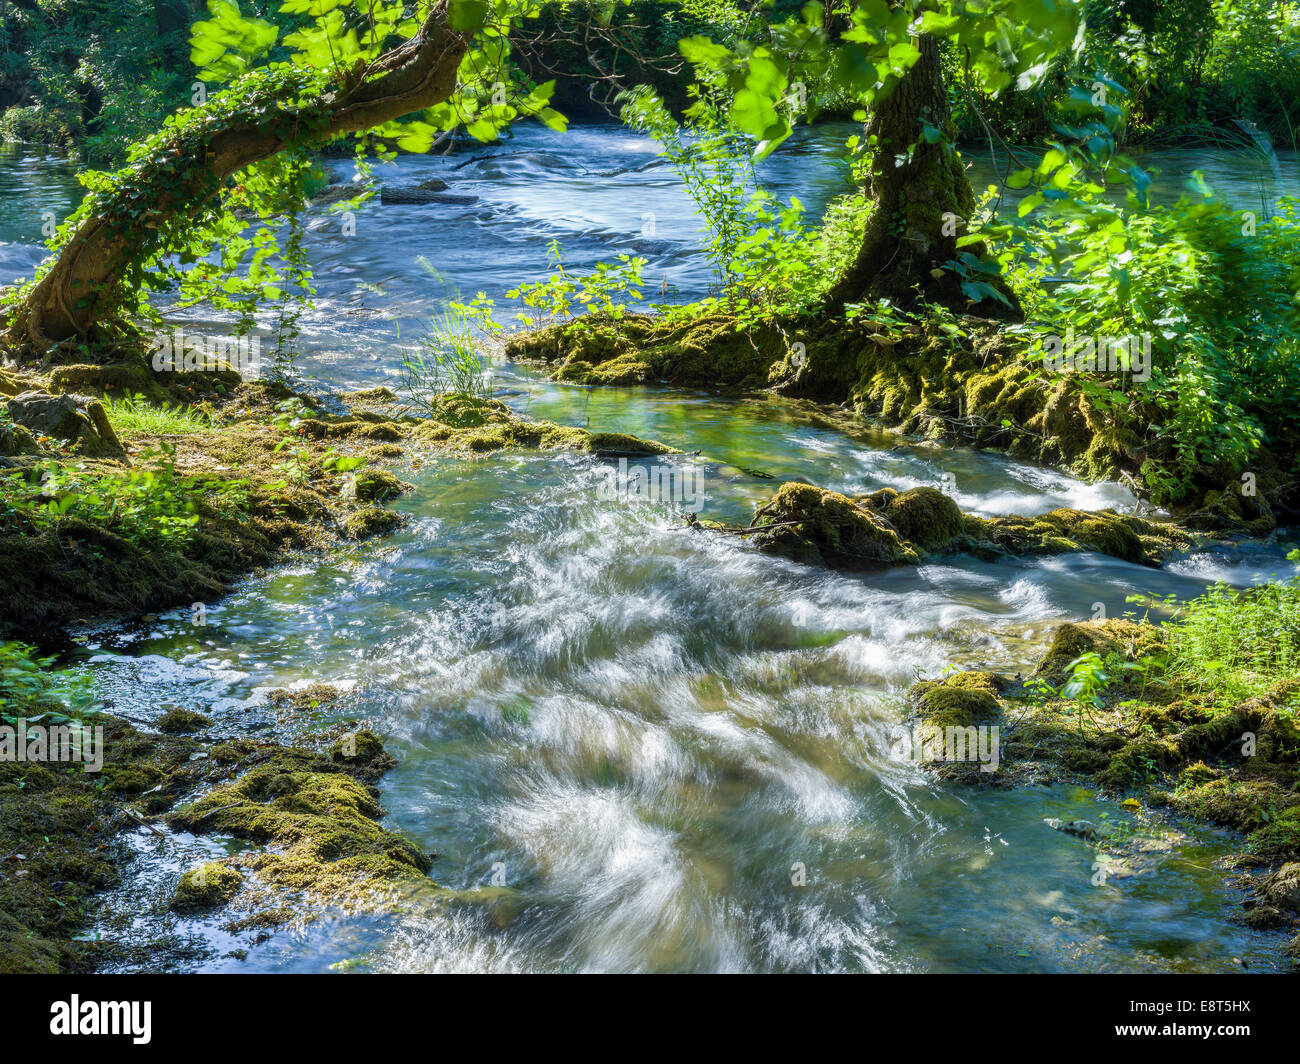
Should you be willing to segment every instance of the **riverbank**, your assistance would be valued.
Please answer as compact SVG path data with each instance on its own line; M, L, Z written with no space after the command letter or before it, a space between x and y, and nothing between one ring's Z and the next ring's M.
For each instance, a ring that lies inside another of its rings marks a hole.
M1010 788L1073 781L1120 801L1138 823L1047 822L1093 849L1101 884L1113 872L1126 875L1153 822L1166 813L1232 829L1239 841L1235 852L1220 865L1225 875L1237 876L1248 891L1237 919L1251 929L1289 929L1294 936L1282 952L1300 967L1300 733L1295 720L1298 686L1292 658L1300 587L1273 585L1242 595L1216 591L1185 606L1177 623L1157 626L1144 619L1114 619L1059 626L1045 655L1028 678L971 670L916 684L908 694L912 718L938 755L926 763L942 778L960 786ZM992 770L974 758L976 734L991 729L1000 748ZM971 738L968 755L954 758L956 733Z
M140 856L125 835L149 833L158 847L171 848L175 831L242 839L247 848L234 857L195 864L176 876L172 894L151 899L152 908L191 915L230 909L226 929L233 935L307 918L327 905L383 906L396 887L427 881L430 859L408 841L382 827L374 782L396 763L371 732L348 720L310 730L293 743L265 742L237 736L215 739L183 733L206 732L212 721L197 712L175 710L162 718L159 733L150 733L106 712L77 714L84 726L96 735L100 764L0 760L0 972L24 974L92 971L136 957L157 966L169 943L144 941L129 927L120 936L89 934L97 912L96 897L134 875ZM45 698L25 711L31 737L68 709L56 700Z
M1001 451L1010 457L1066 471L1090 481L1119 478L1141 496L1152 497L1154 487L1172 479L1178 458L1172 438L1156 430L1151 413L1123 391L1121 378L1103 407L1069 374L1048 373L1030 359L1028 339L996 321L948 314L882 320L790 317L743 324L729 314L714 314L692 319L628 315L616 320L593 317L551 324L512 336L504 348L507 358L543 368L556 380L594 386L651 384L720 388L739 393L772 393L853 411L902 434L935 443L960 444ZM1296 518L1296 480L1288 471L1300 450L1293 433L1283 432L1254 450L1247 470L1225 462L1200 466L1175 500L1162 500L1188 529L1261 536Z
M672 449L618 434L598 434L518 417L498 400L444 397L420 417L385 389L313 398L267 382L243 382L234 373L148 375L141 367L65 365L42 377L0 372L7 416L0 416L0 488L5 506L0 523L0 636L14 632L28 638L63 626L211 602L242 576L258 572L294 551L319 551L339 542L357 541L399 528L402 518L381 505L410 488L385 466L413 450L482 454L512 446L654 455Z

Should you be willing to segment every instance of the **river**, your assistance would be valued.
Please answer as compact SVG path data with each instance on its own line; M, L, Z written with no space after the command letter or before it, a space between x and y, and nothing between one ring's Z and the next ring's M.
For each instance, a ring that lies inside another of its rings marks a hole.
M1226 833L1183 822L1178 844L1151 854L1136 875L1096 883L1093 850L1042 820L1128 815L1077 787L974 791L947 787L895 752L906 687L949 666L1030 669L1056 621L1122 614L1133 593L1190 595L1219 579L1241 587L1292 571L1279 548L1253 544L1188 555L1157 571L1090 554L992 563L965 557L871 574L832 573L769 558L734 540L688 533L670 508L602 493L606 468L585 456L524 452L471 461L439 456L396 467L417 489L394 504L412 519L395 537L297 560L239 586L194 627L187 612L79 633L102 698L117 712L146 723L175 703L209 711L217 734L276 734L291 726L261 705L265 690L322 681L349 689L348 716L368 718L400 763L380 784L388 824L437 854L432 876L447 887L508 886L511 904L384 917L333 913L255 944L207 920L165 914L159 899L180 868L239 844L184 835L133 837L140 874L109 898L105 928L176 935L171 967L212 971L319 971L341 963L382 971L949 971L1270 970L1277 942L1229 922L1236 890L1214 862L1232 849ZM503 292L546 273L546 242L557 238L575 268L623 252L641 255L687 299L709 283L691 203L648 141L612 127L579 127L564 135L526 128L506 143L380 166L381 180L404 185L438 176L477 201L469 205L365 206L347 237L334 216L312 214L308 244L321 296L305 320L301 371L331 388L393 383L399 350L450 297ZM856 492L942 483L971 512L1033 514L1060 506L1129 508L1137 501L1119 484L1090 485L987 452L920 445L860 423L831 427L806 406L659 388L594 390L551 382L529 369L495 363L496 384L510 403L534 416L658 439L704 456L664 460L704 489L703 513L740 521L785 478ZM65 161L11 151L0 163L0 278L19 274L38 259L39 211L66 213L75 195ZM767 164L768 185L817 211L845 186L833 149L843 129L821 127ZM1192 169L1206 169L1246 204L1270 176L1240 159L1167 152L1164 196ZM992 168L975 156L977 186Z

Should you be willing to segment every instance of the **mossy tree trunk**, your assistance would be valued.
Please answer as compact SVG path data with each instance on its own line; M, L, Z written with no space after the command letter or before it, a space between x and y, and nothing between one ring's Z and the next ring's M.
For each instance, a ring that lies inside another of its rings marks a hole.
M920 56L912 67L876 100L865 124L865 141L872 160L864 192L872 206L859 255L829 293L828 303L837 310L845 304L887 298L898 306L911 308L921 301L936 302L957 310L970 310L970 296L962 290L963 276L946 266L958 257L957 239L965 233L975 207L975 198L960 157L951 143L951 119L942 75L938 42L927 34L915 39ZM1010 308L991 297L978 302L975 312L988 316L1019 316L1018 302L996 275L979 276L1009 299ZM984 250L977 245L959 249L979 256Z
M192 139L161 146L159 155L189 153L197 164L180 172L161 173L154 181L114 192L99 210L86 217L56 253L50 266L20 304L9 310L3 341L19 353L45 352L64 339L93 337L99 327L114 321L124 303L124 279L130 265L156 249L158 231L167 220L191 216L211 201L227 178L284 150L371 128L447 100L455 89L459 65L472 35L453 31L447 23L447 0L432 8L415 36L376 59L363 82L334 89L304 107L289 108L270 98L264 107L250 108L254 116L217 122L203 132L197 146Z

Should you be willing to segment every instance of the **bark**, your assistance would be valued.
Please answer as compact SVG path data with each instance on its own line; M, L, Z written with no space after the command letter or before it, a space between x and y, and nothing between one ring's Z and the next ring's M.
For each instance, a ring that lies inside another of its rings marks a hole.
M458 68L472 35L453 31L447 24L447 1L441 0L430 10L416 36L378 58L362 83L333 90L305 108L292 111L272 105L265 116L227 123L206 133L198 149L200 166L172 185L161 188L143 208L127 194L114 197L102 210L86 218L59 251L48 271L9 316L4 341L19 352L45 352L62 340L91 337L99 327L112 323L122 302L122 284L129 265L138 259L160 221L194 213L210 201L225 180L245 168L293 146L365 130L447 100L455 88Z
M951 144L951 119L942 77L938 42L927 34L916 40L921 57L882 99L877 100L866 120L865 139L874 156L864 192L872 208L858 256L826 298L836 311L846 303L888 298L905 309L925 300L961 310L969 309L969 297L961 289L962 278L944 265L958 257L957 239L964 234L975 207L975 198L959 156ZM976 312L987 316L1020 317L1018 302L998 278L983 276L1009 298L1012 309L990 298L977 304ZM922 136L924 119L945 134L937 143L927 143ZM962 249L978 256L984 250L976 244Z

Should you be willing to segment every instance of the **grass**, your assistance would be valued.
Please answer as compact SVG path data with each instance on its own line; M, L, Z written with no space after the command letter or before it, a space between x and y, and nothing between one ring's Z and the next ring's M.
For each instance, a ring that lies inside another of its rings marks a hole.
M1210 690L1229 703L1256 695L1281 681L1300 677L1300 582L1270 583L1240 593L1220 584L1182 606L1177 624L1168 625L1169 651L1169 672L1188 686L1202 691Z
M118 434L181 434L207 431L212 428L211 417L203 411L192 407L166 404L158 405L150 403L141 395L109 401L109 416Z

